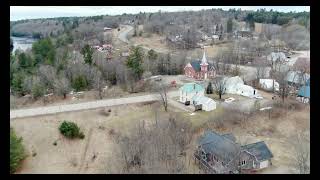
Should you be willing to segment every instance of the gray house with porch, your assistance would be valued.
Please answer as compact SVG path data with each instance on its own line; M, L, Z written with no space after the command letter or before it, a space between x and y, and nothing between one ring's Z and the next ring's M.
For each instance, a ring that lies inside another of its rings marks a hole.
M201 169L208 173L221 173L225 174L234 173L238 173L242 172L262 169L267 167L271 165L271 159L273 156L267 146L263 141L242 146L236 142L236 139L233 134L225 134L221 135L213 131L206 131L198 140L198 145L194 154L195 161L199 165Z

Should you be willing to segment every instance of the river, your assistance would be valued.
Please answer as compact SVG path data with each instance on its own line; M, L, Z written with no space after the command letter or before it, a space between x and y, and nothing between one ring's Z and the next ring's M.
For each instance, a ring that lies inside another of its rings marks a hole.
M33 38L27 37L17 37L11 36L11 37L13 41L13 51L11 52L15 52L15 50L19 49L23 51L27 50L27 49L32 47L32 43L38 40Z

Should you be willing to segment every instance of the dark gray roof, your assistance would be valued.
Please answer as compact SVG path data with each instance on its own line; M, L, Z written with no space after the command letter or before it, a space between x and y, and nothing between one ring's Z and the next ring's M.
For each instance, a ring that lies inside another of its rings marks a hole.
M200 72L201 68L201 65L200 67L201 61L199 60L193 60L195 61L191 61L190 63L193 68L196 72ZM208 61L208 70L209 70L213 69L214 71L214 68L212 64L213 63L209 63Z
M228 134L221 135L233 141L234 142L236 142L236 138L235 137L232 133L228 133Z
M218 134L212 131L206 131L203 136L200 137L198 141L200 146L202 146L203 150L207 153L211 153L214 154L220 158L226 163L227 163L234 159L237 155L240 149L240 146L233 141L226 137Z
M190 62L191 65L196 72L199 72L201 68L200 65L201 61L197 60L193 60L195 61Z
M249 144L242 146L242 149L248 151L248 152L256 157L258 161L262 161L267 160L274 157L273 156L273 155L267 146L264 141L260 141L260 142Z

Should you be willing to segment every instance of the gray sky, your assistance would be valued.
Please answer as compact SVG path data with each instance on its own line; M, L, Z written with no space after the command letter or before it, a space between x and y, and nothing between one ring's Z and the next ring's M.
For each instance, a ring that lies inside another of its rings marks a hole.
M82 16L107 15L117 15L125 13L129 14L133 14L141 12L156 12L160 10L163 11L174 12L172 11L194 10L194 11L204 9L220 8L224 10L227 10L231 8L240 8L243 10L256 10L261 8L265 8L267 10L273 9L274 10L284 12L294 11L298 12L305 11L310 11L310 6L10 6L10 21L20 20L25 19L46 18L59 17Z

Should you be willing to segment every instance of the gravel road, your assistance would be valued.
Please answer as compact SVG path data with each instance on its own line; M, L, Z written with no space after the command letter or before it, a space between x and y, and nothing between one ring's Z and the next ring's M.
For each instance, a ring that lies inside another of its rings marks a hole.
M60 105L51 106L26 109L22 109L14 110L10 111L10 119L35 116L51 114L66 112L77 111L83 110L94 109L104 107L114 106L126 104L130 104L137 103L153 101L159 100L160 97L159 94L149 94L151 95L136 96L134 97L120 98L94 101L74 104ZM176 96L180 96L178 91L172 91L168 93L168 97L171 98Z

